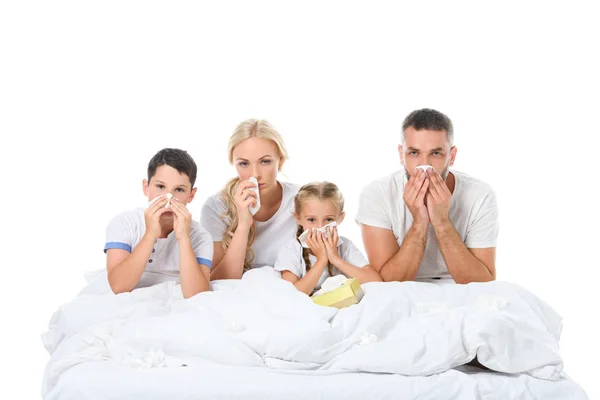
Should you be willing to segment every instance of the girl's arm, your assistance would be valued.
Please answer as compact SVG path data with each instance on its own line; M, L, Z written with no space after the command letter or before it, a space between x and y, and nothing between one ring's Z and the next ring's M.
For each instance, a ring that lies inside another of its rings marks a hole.
M329 262L337 268L346 276L350 278L357 278L360 283L375 282L379 282L383 281L381 275L373 268L369 265L366 265L361 268L353 265L347 262L338 256Z
M324 240L327 251L329 262L341 271L346 276L350 278L357 278L361 284L363 283L376 281L381 282L383 280L379 272L378 272L368 264L363 266L362 268L352 264L343 259L339 254L337 245L339 240L337 229L334 227L332 231L328 230L328 237Z
M281 272L282 279L286 280L294 284L295 287L300 291L308 295L312 293L320 278L324 270L327 265L327 259L323 260L318 260L314 266L310 269L304 277L300 278L290 271L285 270Z

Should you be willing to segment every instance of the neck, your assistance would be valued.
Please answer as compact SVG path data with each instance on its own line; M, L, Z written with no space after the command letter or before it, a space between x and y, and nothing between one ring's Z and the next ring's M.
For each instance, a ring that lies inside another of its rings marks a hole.
M265 206L268 208L273 206L281 202L282 198L282 188L281 184L277 180L275 187L271 188L267 193L260 193L261 207Z
M451 173L453 172L449 172L447 177L445 181L445 183L451 193L452 194L453 194L455 187L455 178L454 174Z

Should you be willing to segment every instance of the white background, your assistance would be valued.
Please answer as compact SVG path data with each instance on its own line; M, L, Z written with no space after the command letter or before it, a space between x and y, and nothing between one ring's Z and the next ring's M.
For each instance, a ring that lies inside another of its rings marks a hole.
M402 5L378 2L222 2L211 6L188 2L50 2L6 1L0 7L0 99L2 240L1 315L2 368L0 398L39 398L43 370L48 357L39 339L55 309L83 288L82 272L104 267L103 245L106 224L116 213L145 204L141 184L150 157L163 146L187 149L199 164L198 197L189 206L197 219L204 199L217 191L235 171L227 164L226 143L238 122L251 117L268 119L283 135L291 156L282 179L302 183L312 180L331 180L339 185L347 200L347 218L340 231L360 244L359 228L353 223L360 189L370 181L398 169L397 147L402 119L413 109L432 106L454 119L458 152L455 168L489 182L497 192L501 212L497 263L498 279L519 283L544 299L565 318L561 347L566 370L593 398L600 398L597 372L598 352L598 251L600 247L598 199L599 103L598 22L591 3L502 2L494 6L472 3Z

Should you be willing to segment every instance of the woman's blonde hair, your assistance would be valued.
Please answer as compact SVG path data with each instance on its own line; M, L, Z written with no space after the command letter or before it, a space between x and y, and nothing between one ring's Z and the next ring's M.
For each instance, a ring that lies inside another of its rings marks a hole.
M234 148L244 141L250 138L258 138L272 141L277 146L280 156L279 171L288 156L282 137L271 124L264 120L253 119L249 119L240 123L236 128L230 138L228 144L228 157L230 164L233 164L233 154ZM229 219L230 222L224 235L222 241L222 247L226 253L238 224L238 215L235 203L235 197L240 181L239 177L235 177L227 182L221 192L221 196L224 201L227 208L226 212L220 217ZM244 266L244 272L250 269L251 264L254 259L254 254L251 248L256 236L256 227L254 223L250 229Z
M344 199L342 194L338 187L334 183L328 182L312 182L301 187L296 195L294 199L294 213L298 218L300 215L303 207L307 201L315 199L321 201L329 201L336 207L339 213L343 212L344 204ZM310 271L311 265L309 258L309 249L303 248L302 256L305 262L306 268L306 272ZM298 223L297 238L302 234L304 230L302 226ZM332 275L331 264L328 262L328 269L330 277Z

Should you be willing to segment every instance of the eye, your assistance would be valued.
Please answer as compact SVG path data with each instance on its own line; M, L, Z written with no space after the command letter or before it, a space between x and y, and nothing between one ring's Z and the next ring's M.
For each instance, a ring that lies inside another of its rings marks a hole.
M330 217L326 219L326 221L331 222L332 222L336 219Z
M315 218L308 218L307 221L312 223L315 222Z
M264 159L266 160L262 160L262 163L266 165L270 164L272 160L268 159Z
M175 189L180 193L184 193L185 191L185 189L181 188L179 188Z
M237 164L242 167L246 167L248 166L248 162L244 161L240 162Z
M408 154L412 156L416 156L418 153L415 151L410 151Z
M155 185L158 189L163 190L164 190L165 186L161 184L156 184L158 185Z
M442 153L438 151L435 151L434 153L433 151L433 155L438 157L442 156Z

